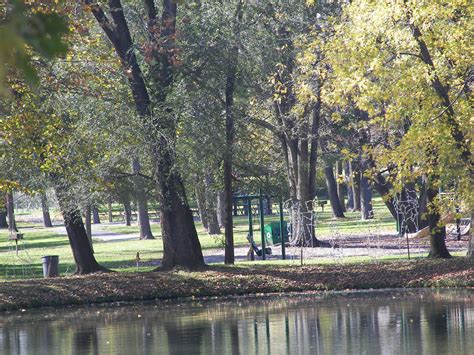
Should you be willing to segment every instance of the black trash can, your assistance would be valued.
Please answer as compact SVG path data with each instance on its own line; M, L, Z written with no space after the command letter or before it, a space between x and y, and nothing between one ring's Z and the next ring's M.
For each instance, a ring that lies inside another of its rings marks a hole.
M53 256L43 256L42 258L43 274L44 278L53 277L59 276L59 256L55 255L51 255Z

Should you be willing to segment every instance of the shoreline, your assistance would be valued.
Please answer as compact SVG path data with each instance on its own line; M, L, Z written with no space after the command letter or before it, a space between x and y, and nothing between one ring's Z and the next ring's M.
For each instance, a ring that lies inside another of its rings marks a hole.
M298 292L337 291L400 288L453 287L474 288L474 259L465 257L455 257L451 259L418 259L410 261L387 261L376 263L338 264L334 265L320 264L299 266L273 265L231 266L208 266L205 270L192 272L178 271L141 272L137 273L121 272L80 276L72 276L47 279L31 279L15 281L0 282L0 312L45 307L60 307L72 305L81 305L122 302L127 303L158 300L179 300L205 298Z

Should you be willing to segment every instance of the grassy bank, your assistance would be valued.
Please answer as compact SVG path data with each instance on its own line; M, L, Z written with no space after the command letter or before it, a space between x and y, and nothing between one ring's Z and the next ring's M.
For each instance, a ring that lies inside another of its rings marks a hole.
M461 256L448 260L438 260L420 259L409 261L398 261L378 263L365 263L336 265L310 265L301 267L280 265L224 266L212 266L203 271L195 272L176 271L172 272L117 273L86 276L72 276L53 279L40 279L5 282L0 284L0 311L50 306L56 306L123 301L136 301L158 299L171 299L189 297L219 296L267 293L380 288L437 287L474 287L473 260Z

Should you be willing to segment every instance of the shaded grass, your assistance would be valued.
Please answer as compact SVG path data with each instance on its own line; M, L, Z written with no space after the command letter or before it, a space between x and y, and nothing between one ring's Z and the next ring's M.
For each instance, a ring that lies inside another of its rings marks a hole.
M7 280L12 278L35 277L42 277L41 257L45 255L60 255L60 271L62 275L72 274L75 268L72 254L67 236L59 234L54 230L42 227L35 223L19 221L18 226L21 232L25 233L25 239L20 245L26 249L21 254L21 258L16 257L13 242L8 241L8 232L0 229L0 280ZM105 267L122 271L136 271L135 257L138 251L142 260L140 270L147 270L149 265L162 257L163 248L159 223L152 223L152 231L157 238L153 240L123 240L108 242L94 240L95 257ZM360 212L347 212L345 219L332 220L330 207L326 205L324 213L318 207L318 220L316 231L317 237L324 237L336 231L339 235L360 234L377 231L395 232L395 224L380 198L374 200L374 207L376 219L369 221L360 221ZM209 236L200 222L195 223L203 251L223 247L223 236ZM246 238L248 231L248 222L245 216L234 217L234 242L236 247L249 246ZM101 224L100 229L122 234L138 233L140 228L136 225L128 226L113 224ZM300 265L300 260L269 260L252 262L239 262L239 264L253 266L257 264L288 265ZM373 262L374 258L368 257L344 257L344 263ZM258 216L254 216L253 224L255 239L259 241L260 233ZM381 256L377 260L405 259L406 254L399 255ZM278 221L278 215L265 216L265 222ZM303 261L307 265L322 263L320 259ZM335 259L325 259L323 263L336 264L342 261Z

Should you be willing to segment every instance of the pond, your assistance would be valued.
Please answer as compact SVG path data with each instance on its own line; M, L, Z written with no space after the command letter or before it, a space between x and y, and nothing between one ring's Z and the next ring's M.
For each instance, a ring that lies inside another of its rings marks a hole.
M273 295L257 297L241 297L200 301L174 302L158 302L141 305L80 307L6 313L0 316L0 353L5 354L179 354L416 354L471 354L474 347L474 290L427 290L394 290Z

